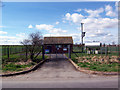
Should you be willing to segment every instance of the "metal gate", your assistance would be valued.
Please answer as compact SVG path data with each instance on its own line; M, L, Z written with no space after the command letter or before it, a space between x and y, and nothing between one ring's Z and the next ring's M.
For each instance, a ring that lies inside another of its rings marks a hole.
M60 49L55 49L57 50L53 53L49 52L50 53L45 53L44 44L43 46L43 57L44 59L44 54L46 54L49 58L50 59L64 59L68 58L69 57L70 58L71 58L71 54L70 45L67 47L69 47L68 50L68 55L70 56L67 57L65 54L62 50L62 52L57 51ZM49 51L50 51L50 50L49 49Z
M57 54L48 54L49 58L52 59L61 59L64 58L62 59L68 58L64 55L66 54L55 53Z

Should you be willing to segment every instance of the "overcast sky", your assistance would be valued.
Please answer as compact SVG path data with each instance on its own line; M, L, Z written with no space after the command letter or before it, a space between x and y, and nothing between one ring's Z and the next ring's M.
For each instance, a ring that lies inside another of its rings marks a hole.
M86 35L84 39L84 42L93 41L99 41L102 43L110 43L114 42L117 43L118 39L118 26L117 2L3 2L2 13L2 24L0 27L0 44L16 44L20 44L19 42L28 37L29 33L40 31L43 35L44 36L72 36L74 40L74 43L79 43L82 41L80 40L81 34L81 28L80 23L83 22L84 24L84 30L86 33Z

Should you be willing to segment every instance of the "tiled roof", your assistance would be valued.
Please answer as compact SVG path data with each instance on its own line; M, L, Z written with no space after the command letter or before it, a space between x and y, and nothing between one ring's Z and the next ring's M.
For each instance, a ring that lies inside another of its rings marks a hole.
M44 37L44 44L73 44L73 40L72 37Z

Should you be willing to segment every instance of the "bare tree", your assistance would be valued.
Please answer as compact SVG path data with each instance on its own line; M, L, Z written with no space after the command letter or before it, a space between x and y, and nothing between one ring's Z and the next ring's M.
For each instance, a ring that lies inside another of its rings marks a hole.
M23 42L21 42L26 47L26 56L27 56L28 53L29 51L29 54L30 54L30 58L33 62L38 56L41 53L42 50L42 44L43 44L43 37L42 37L42 34L39 32L32 33L29 35L29 39L25 39L25 40L23 40ZM26 58L28 58L26 57Z
M22 40L24 41L20 43L23 44L25 46L26 58L26 62L28 59L28 47L29 43L28 45L29 41L30 40L24 39L26 40Z

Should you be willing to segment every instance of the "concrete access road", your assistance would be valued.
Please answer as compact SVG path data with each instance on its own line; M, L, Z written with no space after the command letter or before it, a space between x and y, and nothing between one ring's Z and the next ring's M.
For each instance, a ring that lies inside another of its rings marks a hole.
M117 88L118 86L118 76L103 76L87 74L76 70L74 67L68 60L64 55L60 54L57 55L57 56L54 54L52 54L50 59L48 60L41 66L35 71L22 75L7 77L3 77L2 80L2 84L3 88Z

